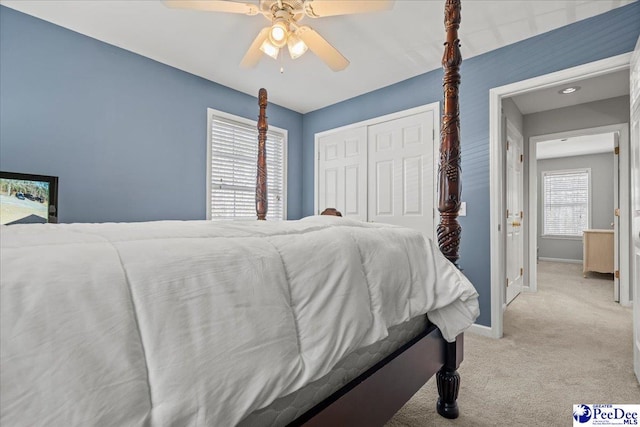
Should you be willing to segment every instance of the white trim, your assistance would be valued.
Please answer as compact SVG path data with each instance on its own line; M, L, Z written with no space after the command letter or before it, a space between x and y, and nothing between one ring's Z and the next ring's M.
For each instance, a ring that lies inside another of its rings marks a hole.
M498 89L490 89L490 174L490 239L491 281L491 330L493 338L501 338L503 334L503 307L505 303L504 290L504 277L506 277L506 269L504 264L505 238L504 232L506 224L506 213L504 207L504 179L505 163L503 151L502 132L502 123L503 117L501 104L502 98Z
M631 235L632 231L632 221L633 215L630 202L631 190L630 181L631 173L630 166L631 162L630 139L630 128L629 123L624 123L619 125L619 142L618 173L619 180L618 191L621 197L618 197L618 203L621 214L619 218L618 239L618 254L620 277L619 281L620 285L620 305L629 307L632 306L633 299L631 296L632 283L630 279L632 276L631 264L633 255Z
M568 84L578 80L582 80L623 70L628 69L631 56L631 52L626 53L593 62L528 79L491 89L489 94L498 95L501 97L509 97L563 84Z
M314 137L314 215L319 213L318 201L319 193L318 171L319 165L319 142L320 138L334 133L357 128L371 126L390 121L430 111L433 112L434 145L433 150L434 159L433 172L433 179L434 185L437 185L437 172L439 159L440 111L440 102L434 102L432 103L385 115L350 124L316 133ZM435 190L433 203L434 207L434 219L436 216L436 211L438 204L438 194ZM436 236L437 221L434 220L434 226L433 235Z
M541 261L551 262L566 263L579 264L583 264L583 260L569 259L556 258L546 257L539 257L538 260Z
M555 235L543 235L539 236L540 239L557 240L569 240L582 241L582 234L580 235L571 236ZM589 229L592 227L588 227Z
M207 134L206 138L207 150L207 155L206 160L207 164L206 181L206 220L211 220L211 154L211 135L212 117L216 116L235 121L241 123L257 127L257 121L249 119L229 113L211 108L207 108ZM283 134L283 188L282 192L283 202L283 220L287 220L288 215L287 192L288 162L288 130L271 125L268 125L269 130L281 133Z
M464 332L467 333L471 333L471 334L490 338L494 338L492 332L491 328L483 325L480 325L476 323L474 323Z
M640 252L640 170L640 128L640 86L640 36L636 43L631 62L630 77L630 131L632 141L629 145L629 159L630 168L629 172L630 192L630 206L632 225L629 235L633 235L629 243L629 247L631 251L630 264L629 268L632 286L630 290L633 295L632 303L633 307L633 337L632 342L634 357L634 371L636 378L640 383Z
M206 192L205 196L206 204L206 211L205 216L206 220L211 220L211 201L212 169L211 171L212 165L211 159L212 153L211 133L212 123L212 118L214 110L210 108L207 108L207 119L206 142L207 149L206 162Z
M491 324L492 336L498 338L503 335L503 294L502 290L504 273L504 267L501 263L504 246L502 239L505 218L502 189L504 179L503 174L504 170L501 146L501 122L502 118L501 109L502 98L508 97L578 80L605 74L629 68L631 53L627 53L548 74L490 89L489 96L490 120L489 126L490 132L489 138L490 142L490 245L491 267ZM536 258L536 241L529 239L529 281L530 289L535 291L537 286L537 273L535 268ZM535 210L529 209L528 215L532 229L537 220ZM529 155L529 165L534 164L535 155Z

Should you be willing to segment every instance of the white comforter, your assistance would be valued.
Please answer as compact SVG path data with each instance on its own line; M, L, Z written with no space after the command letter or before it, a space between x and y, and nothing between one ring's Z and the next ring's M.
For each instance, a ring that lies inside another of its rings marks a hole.
M398 227L360 223L343 218L324 216L286 222L161 222L113 224L23 225L1 227L0 424L4 426L233 426L250 413L326 374L347 353L385 338L388 328L425 312L450 341L478 316L477 294L471 283L417 232Z

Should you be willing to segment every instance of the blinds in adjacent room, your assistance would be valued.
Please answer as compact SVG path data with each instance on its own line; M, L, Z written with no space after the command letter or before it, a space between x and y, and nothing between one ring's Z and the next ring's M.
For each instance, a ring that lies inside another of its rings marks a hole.
M586 169L576 170L546 172L542 173L543 205L543 234L554 236L582 236L582 231L589 228L590 204L590 170Z
M210 109L209 149L210 175L209 209L210 219L256 219L255 198L257 163L258 134L255 122L240 118L235 120L226 114L222 115ZM286 131L268 129L266 152L267 150L268 220L285 220L285 177Z

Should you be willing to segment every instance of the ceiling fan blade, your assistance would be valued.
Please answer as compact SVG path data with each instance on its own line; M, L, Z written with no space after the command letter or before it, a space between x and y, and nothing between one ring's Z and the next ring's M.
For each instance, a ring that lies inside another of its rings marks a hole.
M245 3L240 3L232 1L216 0L165 0L164 4L169 7L174 8L188 9L215 12L221 12L252 15L256 15L259 11L256 5Z
M334 71L340 71L344 69L349 65L349 61L335 48L318 33L310 27L306 26L301 26L296 29L295 34L307 45L310 50L322 60Z
M340 15L363 13L391 10L394 4L394 0L306 0L304 7L306 15L313 18Z
M247 51L240 64L243 68L252 68L256 66L259 61L262 57L263 53L260 48L265 39L267 39L270 27L265 27L267 28L263 28L254 40L251 45Z

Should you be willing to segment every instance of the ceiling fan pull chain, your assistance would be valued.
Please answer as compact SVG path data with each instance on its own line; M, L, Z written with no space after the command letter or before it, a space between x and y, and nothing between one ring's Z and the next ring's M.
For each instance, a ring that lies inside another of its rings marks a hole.
M284 59L284 55L281 48L279 53L280 63L280 73L283 74L284 72L284 68L283 63Z

